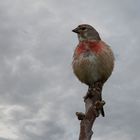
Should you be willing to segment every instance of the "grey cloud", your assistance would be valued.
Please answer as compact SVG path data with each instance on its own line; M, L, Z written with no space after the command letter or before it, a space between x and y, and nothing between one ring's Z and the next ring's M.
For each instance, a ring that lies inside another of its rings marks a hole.
M140 112L138 109L139 103L139 66L139 34L139 0L128 0L120 1L110 0L106 2L102 0L98 1L73 1L67 1L61 0L61 2L54 0L21 0L12 0L14 1L7 0L0 3L0 18L1 22L0 29L0 63L1 67L0 72L0 106L2 110L0 108L0 116L2 120L0 124L0 129L3 128L6 132L8 127L13 128L14 129L8 129L8 139L4 134L0 134L0 140L45 140L43 139L51 140L59 139L66 140L64 139L71 140L78 139L79 123L74 113L77 111L84 111L83 97L87 89L85 85L80 83L74 76L72 72L71 63L73 51L78 41L76 36L70 31L76 26L81 23L88 23L93 25L100 33L103 39L110 44L116 56L116 65L112 76L105 85L103 93L104 100L107 102L105 107L106 117L104 118L98 118L95 124L94 135L95 139L128 139L139 140L139 128L140 124L138 123ZM2 127L4 123L6 127Z
M7 140L9 139L1 138L0 139L1 140Z

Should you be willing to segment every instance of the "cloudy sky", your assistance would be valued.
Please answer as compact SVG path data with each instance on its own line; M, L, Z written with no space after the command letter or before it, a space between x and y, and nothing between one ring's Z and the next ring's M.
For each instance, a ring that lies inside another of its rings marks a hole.
M113 74L104 87L103 93L103 97L106 102L105 108L106 118L98 117L94 126L94 134L93 136L95 140L139 140L140 134L140 120L139 122L140 112L139 108L140 104L140 78L139 74L140 68L140 21L140 0L52 0L0 0L0 85L0 140L77 140L79 133L79 122L75 115L75 111L84 111L84 105L82 97L84 96L87 90L86 85L80 83L73 74L71 66L72 57L75 46L78 42L77 37L71 30L81 23L87 23L93 25L99 32L103 40L109 44L114 52L116 59L115 68Z

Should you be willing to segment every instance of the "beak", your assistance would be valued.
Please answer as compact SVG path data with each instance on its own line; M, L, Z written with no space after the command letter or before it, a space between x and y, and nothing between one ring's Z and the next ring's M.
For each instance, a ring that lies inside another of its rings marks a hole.
M74 29L73 28L72 32L77 33L79 33L79 31L78 27Z

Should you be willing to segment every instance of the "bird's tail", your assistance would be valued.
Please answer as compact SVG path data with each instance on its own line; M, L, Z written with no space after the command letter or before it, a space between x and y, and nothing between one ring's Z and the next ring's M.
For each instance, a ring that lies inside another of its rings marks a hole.
M102 116L105 117L105 112L104 112L104 108L103 107L101 108L100 112ZM101 93L101 98L100 98L100 101L102 101L102 93ZM102 92L102 91L101 91Z
M101 114L104 118L105 116L105 114L103 106L101 110Z

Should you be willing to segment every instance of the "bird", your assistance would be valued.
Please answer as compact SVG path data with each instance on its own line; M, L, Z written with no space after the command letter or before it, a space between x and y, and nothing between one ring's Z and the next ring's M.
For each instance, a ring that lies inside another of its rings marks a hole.
M111 51L111 47L102 40L98 32L95 28L88 24L82 24L78 25L75 29L71 30L78 35L78 38L79 42L74 51L72 65L73 71L77 78L83 83L87 85L88 85L89 88L87 89L91 90L96 84L100 83L100 85L101 91L104 84L108 79L111 75L114 67L114 55L112 49ZM104 110L105 109L101 108L100 112L103 117L105 116ZM102 95L100 95L100 101L102 101Z

